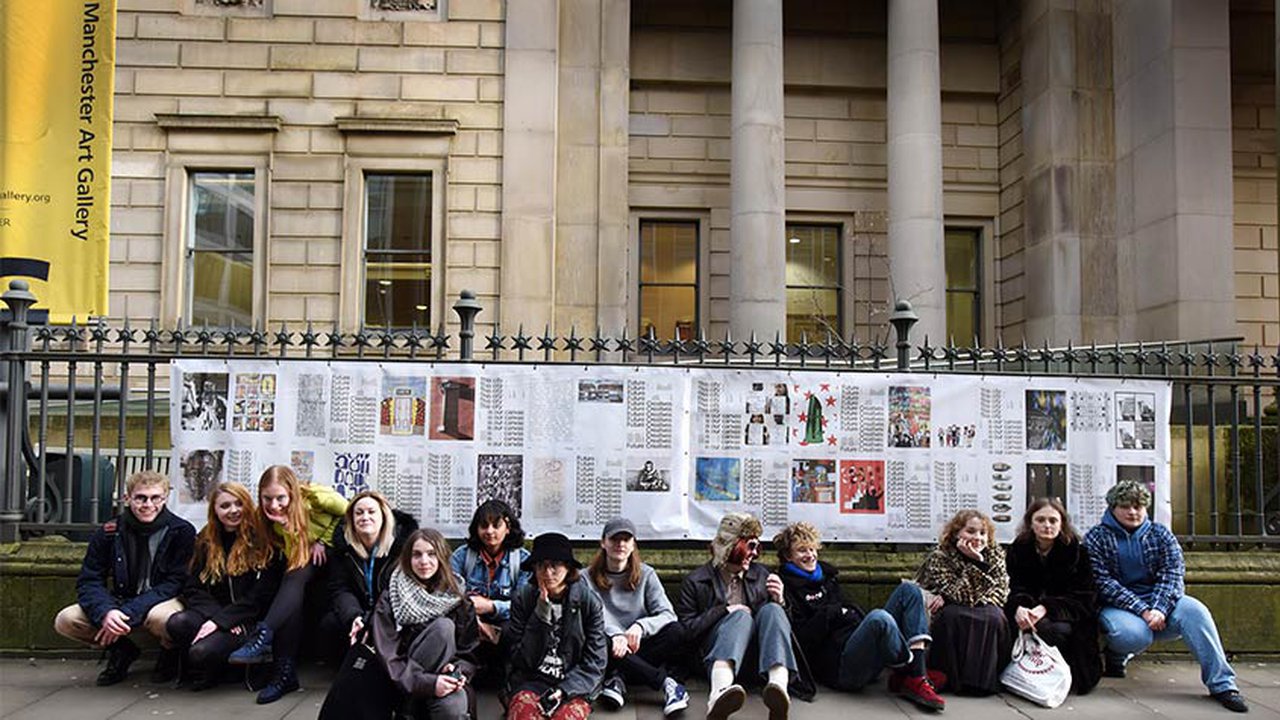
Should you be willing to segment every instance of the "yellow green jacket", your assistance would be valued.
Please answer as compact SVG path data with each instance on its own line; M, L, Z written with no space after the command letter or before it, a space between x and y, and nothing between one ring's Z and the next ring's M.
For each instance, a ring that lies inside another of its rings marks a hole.
M335 528L344 515L347 505L347 500L331 487L314 484L307 484L300 487L303 499L306 504L308 521L307 534L310 544L318 541L327 546L332 546L332 536ZM272 523L274 531L282 538L285 546L285 557L292 557L292 545L296 540L294 534L287 532L283 526L277 523Z

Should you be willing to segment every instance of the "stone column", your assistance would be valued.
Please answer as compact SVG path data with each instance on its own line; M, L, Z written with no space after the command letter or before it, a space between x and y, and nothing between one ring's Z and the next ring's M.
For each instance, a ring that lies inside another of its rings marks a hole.
M887 132L888 140L889 257L892 298L909 300L920 318L912 333L912 341L919 345L927 335L933 346L946 342L945 271L944 259L940 79L937 0L888 0Z
M559 32L558 0L523 0L507 4L505 60L502 177L502 227L499 314L502 331L513 334L522 323L526 332L539 333L553 318L555 267L556 108L558 79L557 60Z
M1068 4L1024 6L1022 21L1022 113L1026 242L1025 257L1025 338L1031 345L1091 342L1107 343L1117 339L1118 281L1116 269L1114 143L1110 6L1081 10Z
M761 340L772 340L776 332L786 333L785 257L785 212L782 0L735 0L733 9L732 52L730 211L731 215L730 327L737 338L745 339L754 331Z
M1233 258L1233 216L1229 9L1226 3L1116 1L1113 13L1116 147L1117 249L1122 337L1133 339L1203 339L1236 334Z

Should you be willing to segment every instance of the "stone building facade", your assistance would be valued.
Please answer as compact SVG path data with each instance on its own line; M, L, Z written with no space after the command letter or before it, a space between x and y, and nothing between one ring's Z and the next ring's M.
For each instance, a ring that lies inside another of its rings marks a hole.
M477 291L481 326L587 332L723 333L881 335L896 296L912 299L931 338L1056 344L1239 336L1270 347L1280 343L1280 281L1276 225L1275 3L1271 0L1000 0L876 0L852 3L811 0L118 0L110 315L191 323L438 326L453 319L447 307L463 288Z

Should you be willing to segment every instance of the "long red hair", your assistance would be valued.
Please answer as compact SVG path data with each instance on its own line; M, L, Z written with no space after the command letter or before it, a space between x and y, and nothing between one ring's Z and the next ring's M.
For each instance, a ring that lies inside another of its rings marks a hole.
M237 576L253 570L263 570L269 563L274 551L266 529L249 492L242 484L231 482L223 482L209 495L207 517L207 522L197 536L192 561L192 569L203 563L199 577L202 582L209 584L216 582L227 576ZM224 550L220 536L223 528L216 515L216 505L220 494L229 494L241 502L243 508L242 519L235 531L236 537L229 552Z

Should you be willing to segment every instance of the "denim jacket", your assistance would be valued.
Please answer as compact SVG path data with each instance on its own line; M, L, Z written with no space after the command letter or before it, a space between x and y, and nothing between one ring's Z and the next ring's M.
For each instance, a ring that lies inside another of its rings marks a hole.
M464 579L466 594L471 595L480 595L494 601L495 609L493 616L480 619L506 622L510 616L511 601L519 589L528 584L532 573L518 569L530 553L522 547L508 550L499 564L494 575L491 579L488 569L477 551L464 544L452 553L450 563L452 570Z

